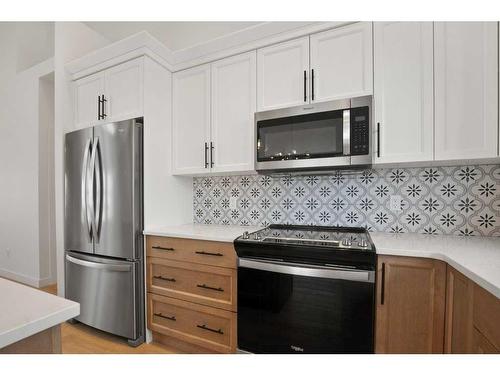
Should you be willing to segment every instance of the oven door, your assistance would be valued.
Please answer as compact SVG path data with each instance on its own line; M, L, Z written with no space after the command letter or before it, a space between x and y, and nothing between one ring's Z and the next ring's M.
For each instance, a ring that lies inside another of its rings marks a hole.
M374 353L374 286L375 272L373 271L308 266L279 262L272 262L239 258L238 272L238 349L253 353Z
M257 113L256 118L257 145L256 150L256 170L277 170L301 168L312 168L350 165L350 99L337 101Z

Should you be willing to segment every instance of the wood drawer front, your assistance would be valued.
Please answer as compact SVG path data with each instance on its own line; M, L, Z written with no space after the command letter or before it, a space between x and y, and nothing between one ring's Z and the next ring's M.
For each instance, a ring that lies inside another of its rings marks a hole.
M196 240L177 238L153 236L147 236L147 256L158 257L166 259L191 262L195 263L236 269L236 253L232 243L209 241Z
M220 352L228 353L236 351L236 313L226 311L196 304L176 299L148 293L148 326L151 330L194 344L213 350Z
M236 311L236 288L237 274L236 270L210 266L168 260L159 258L149 257L147 259L148 273L148 291L205 305L224 309L232 311Z
M473 321L474 326L497 348L500 348L500 325L499 321L500 315L500 300L481 287L475 284L474 286Z

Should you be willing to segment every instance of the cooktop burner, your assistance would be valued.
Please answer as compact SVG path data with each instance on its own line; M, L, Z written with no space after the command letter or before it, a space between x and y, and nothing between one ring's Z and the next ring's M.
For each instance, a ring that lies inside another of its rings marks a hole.
M246 232L234 241L235 249L239 256L274 259L286 261L298 261L318 263L352 264L356 265L364 263L373 264L375 257L375 248L366 229L362 228L313 226L281 225L271 225L258 231L250 233Z

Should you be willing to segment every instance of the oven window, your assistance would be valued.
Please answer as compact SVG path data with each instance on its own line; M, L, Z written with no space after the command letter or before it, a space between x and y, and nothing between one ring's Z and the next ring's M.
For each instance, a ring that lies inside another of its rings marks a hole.
M291 275L239 267L238 272L238 345L239 349L255 353L373 353L374 284L362 282Z
M343 154L343 110L332 111L275 119L258 121L258 130L257 159L259 161L286 160L331 157Z

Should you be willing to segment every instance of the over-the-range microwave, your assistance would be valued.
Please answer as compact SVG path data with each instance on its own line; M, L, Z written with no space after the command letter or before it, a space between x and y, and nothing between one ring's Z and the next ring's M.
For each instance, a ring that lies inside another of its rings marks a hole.
M372 95L353 98L312 104L255 113L256 142L255 163L256 169L259 173L298 171L314 171L370 165L372 161L371 142L372 120Z

